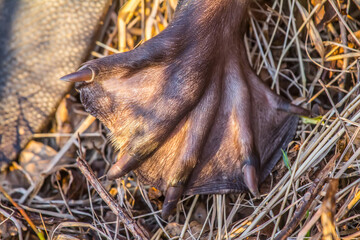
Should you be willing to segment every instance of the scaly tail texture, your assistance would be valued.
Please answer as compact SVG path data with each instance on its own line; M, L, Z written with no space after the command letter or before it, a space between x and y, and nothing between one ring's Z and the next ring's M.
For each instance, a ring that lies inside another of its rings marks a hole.
M58 78L67 73L76 70L85 59L88 54L94 39L95 34L100 25L101 19L109 5L109 0L101 0L97 1L89 0L76 1L72 0L15 0L0 0L0 164L14 159L31 137L33 133L38 132L48 121L49 116L53 113L59 101L70 88L69 83L59 82Z

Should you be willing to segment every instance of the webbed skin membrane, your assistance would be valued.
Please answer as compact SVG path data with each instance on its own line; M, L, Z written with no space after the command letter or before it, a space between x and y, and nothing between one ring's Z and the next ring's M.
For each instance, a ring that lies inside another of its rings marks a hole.
M264 180L281 156L280 148L285 148L293 136L297 127L298 117L291 113L308 115L307 110L295 106L274 93L255 75L248 62L243 40L248 8L250 0L188 0L181 3L171 24L161 33L132 51L113 55L88 62L77 72L64 76L62 80L75 82L83 104L88 112L102 121L111 131L110 137L115 148L119 150L118 159L107 174L110 179L115 179L123 176L133 169L142 182L154 186L164 192L165 200L162 215L167 217L183 194L204 194L249 191L255 196L259 196L258 185Z

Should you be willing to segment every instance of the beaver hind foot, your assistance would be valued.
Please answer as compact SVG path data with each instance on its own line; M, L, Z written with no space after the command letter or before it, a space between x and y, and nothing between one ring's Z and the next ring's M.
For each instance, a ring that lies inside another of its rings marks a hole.
M187 0L178 7L175 18L168 28L155 37L133 50L87 62L78 72L65 76L62 80L75 82L83 104L88 112L99 119L109 128L111 141L119 152L117 160L108 173L109 179L116 179L134 170L141 181L156 187L166 194L162 215L167 218L183 194L204 194L249 191L255 196L259 196L258 186L267 176L281 155L280 148L285 148L295 133L298 118L295 114L308 115L307 111L290 103L272 92L255 74L248 63L243 40L244 33L242 29L246 18L249 1L227 0L216 1L210 0Z

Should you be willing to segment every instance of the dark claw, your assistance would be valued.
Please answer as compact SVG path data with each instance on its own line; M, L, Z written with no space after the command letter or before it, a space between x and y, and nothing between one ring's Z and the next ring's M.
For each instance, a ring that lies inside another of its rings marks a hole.
M258 189L258 185L259 183L257 174L256 169L253 165L247 164L245 164L242 169L244 177L244 182L253 196L255 196L257 199L260 198L260 194Z
M303 116L310 116L311 114L312 113L308 110L298 106L291 104L290 103L289 112L290 113Z
M60 80L68 82L91 82L95 78L95 74L94 71L89 68L83 68L85 69L80 69L79 71L69 74L60 78Z
M176 207L177 204L182 195L184 190L184 186L179 184L178 186L171 186L167 189L165 199L163 206L162 213L162 218L166 220Z
M297 115L306 116L310 116L311 114L312 113L308 110L285 101L284 101L279 104L278 109L279 110L289 113Z
M108 179L113 180L117 179L122 177L131 171L135 169L140 166L140 161L135 157L129 156L131 155L126 154L126 155L117 160L115 164L109 170L107 175Z

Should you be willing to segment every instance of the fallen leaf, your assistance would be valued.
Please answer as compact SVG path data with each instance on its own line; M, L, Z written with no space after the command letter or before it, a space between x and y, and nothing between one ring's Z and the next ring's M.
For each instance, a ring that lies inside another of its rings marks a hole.
M335 11L329 2L326 2L322 7L318 9L314 17L316 26L319 31L324 30L326 25L336 18L336 13ZM323 1L319 0L311 0L311 4L314 6L321 3Z
M40 177L39 173L46 169L51 160L57 153L54 149L40 142L30 141L24 150L20 153L19 160L19 164L23 169L25 171L29 174L33 181L36 182Z

